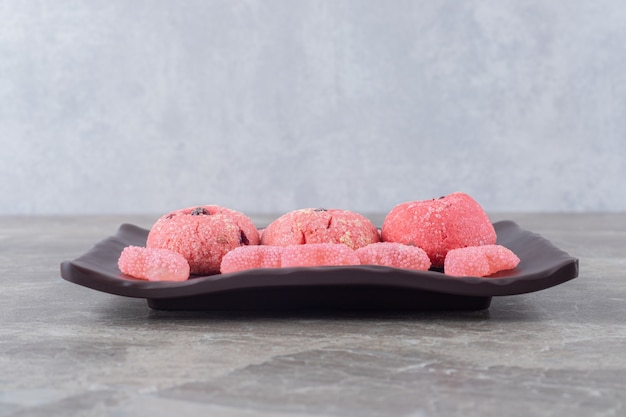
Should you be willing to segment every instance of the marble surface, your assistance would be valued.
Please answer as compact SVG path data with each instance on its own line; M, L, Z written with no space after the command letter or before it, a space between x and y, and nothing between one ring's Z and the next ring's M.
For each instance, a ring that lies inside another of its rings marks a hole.
M492 215L492 220L509 219L538 233L580 260L580 276L570 282L536 293L494 298L489 310L468 312L310 312L288 313L215 312L171 312L150 310L144 300L120 297L91 290L60 279L59 262L77 257L126 221L148 227L157 216L0 217L0 416L166 416L177 415L246 416L500 416L623 416L626 412L626 256L626 214L512 214ZM254 218L261 224L270 216Z

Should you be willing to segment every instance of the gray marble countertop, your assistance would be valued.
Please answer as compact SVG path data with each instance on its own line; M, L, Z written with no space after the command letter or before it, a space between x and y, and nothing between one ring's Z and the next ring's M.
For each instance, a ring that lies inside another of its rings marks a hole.
M75 285L60 278L59 262L75 258L128 222L149 228L156 216L48 217L0 217L0 416L160 416L185 415L236 416L565 416L626 416L626 214L510 214L491 214L492 221L508 219L542 235L580 261L580 277L555 287L529 294L494 298L488 310L443 312L317 312L283 313L225 312L174 312L151 310L145 300L120 297ZM273 216L256 216L257 225L266 224ZM369 216L378 223L381 216Z

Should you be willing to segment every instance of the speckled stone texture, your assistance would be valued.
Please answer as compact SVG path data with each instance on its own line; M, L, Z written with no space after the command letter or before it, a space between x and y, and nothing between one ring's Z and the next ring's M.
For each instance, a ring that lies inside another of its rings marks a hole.
M626 211L626 116L626 2L618 0L432 0L426 1L338 0L223 0L149 1L1 0L0 13L0 214L160 213L195 204L220 204L248 213L281 213L304 207L337 207L363 212L385 212L398 203L464 191L476 198L488 211Z
M192 415L269 417L274 416L470 416L623 416L626 409L626 282L625 278L626 214L510 214L491 216L493 220L508 219L538 233L580 260L580 276L562 285L536 293L494 298L489 310L469 312L302 312L298 313L172 312L150 310L145 301L104 294L61 280L58 263L80 255L98 241L114 232L122 221L149 227L157 217L144 216L0 218L0 416L151 416ZM271 216L253 217L259 225L267 224ZM378 225L382 215L370 217Z

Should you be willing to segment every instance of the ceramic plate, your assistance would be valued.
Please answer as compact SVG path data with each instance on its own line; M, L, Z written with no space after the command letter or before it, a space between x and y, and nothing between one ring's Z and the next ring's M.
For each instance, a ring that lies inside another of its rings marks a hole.
M145 246L148 230L129 224L122 224L116 234L104 239L79 258L61 263L61 276L66 280L93 289L122 296L145 298L151 308L169 310L283 310L306 309L359 309L444 310L457 309L472 310L489 308L492 296L504 296L539 291L578 277L578 259L572 257L538 234L522 229L511 220L493 223L498 237L497 243L510 248L522 260L515 269L498 273L487 278L471 277L451 277L437 271L414 271L378 266L349 266L257 269L228 274L205 276L195 276L184 282L154 282L139 280L124 275L118 270L117 261L123 248L129 245Z

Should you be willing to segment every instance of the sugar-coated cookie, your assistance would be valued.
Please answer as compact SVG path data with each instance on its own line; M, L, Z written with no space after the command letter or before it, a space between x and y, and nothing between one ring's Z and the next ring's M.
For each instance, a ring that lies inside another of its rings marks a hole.
M370 220L358 213L352 211L337 209L323 209L305 208L286 213L269 224L263 231L261 243L267 245L284 246L317 243L341 243L355 249L380 241L379 232Z
M231 250L239 246L259 244L259 234L251 219L238 211L214 205L195 206L173 211L164 215L156 221L149 232L147 240L147 247L168 249L180 253L189 263L191 274L201 274L205 275L219 273L222 257Z
M454 193L437 199L405 202L396 206L387 214L382 227L382 240L420 247L426 251L434 267L443 267L445 257L449 250L463 247L496 244L496 232L487 215L479 204L471 197L464 193Z

